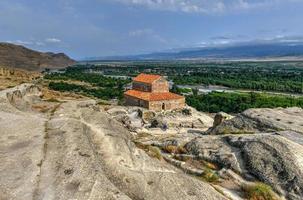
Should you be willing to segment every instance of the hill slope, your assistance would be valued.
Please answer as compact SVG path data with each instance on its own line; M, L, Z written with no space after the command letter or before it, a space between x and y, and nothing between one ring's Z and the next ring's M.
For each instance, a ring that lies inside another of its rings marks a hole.
M56 53L44 53L32 50L21 46L8 43L0 43L0 66L6 67L23 69L33 71L39 71L45 68L60 68L69 66L75 64L75 61L70 58L62 53L54 54Z

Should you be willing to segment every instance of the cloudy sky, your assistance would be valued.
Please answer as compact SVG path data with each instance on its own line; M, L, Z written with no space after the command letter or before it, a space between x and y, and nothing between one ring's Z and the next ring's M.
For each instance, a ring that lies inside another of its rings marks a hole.
M0 41L20 44L38 50L45 51L64 52L76 59L98 56L125 55L144 53L173 49L231 44L239 42L254 41L300 41L303 37L303 0L0 0Z

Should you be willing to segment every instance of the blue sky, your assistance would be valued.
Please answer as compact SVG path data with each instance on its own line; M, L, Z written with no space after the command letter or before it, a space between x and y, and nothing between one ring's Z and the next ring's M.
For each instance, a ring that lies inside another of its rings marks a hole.
M0 0L0 41L20 44L38 50L45 51L64 52L76 59L81 59L87 57L138 54L172 49L224 45L241 42L280 41L303 41L303 0L42 0Z

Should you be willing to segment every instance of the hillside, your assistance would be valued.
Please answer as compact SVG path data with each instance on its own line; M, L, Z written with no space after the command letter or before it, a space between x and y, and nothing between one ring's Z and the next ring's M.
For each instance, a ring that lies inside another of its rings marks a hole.
M76 62L63 53L57 53L59 54L51 53L44 53L32 50L21 46L8 43L0 43L0 66L5 67L13 68L17 68L32 71L40 71L46 68L61 68L69 66L74 64Z

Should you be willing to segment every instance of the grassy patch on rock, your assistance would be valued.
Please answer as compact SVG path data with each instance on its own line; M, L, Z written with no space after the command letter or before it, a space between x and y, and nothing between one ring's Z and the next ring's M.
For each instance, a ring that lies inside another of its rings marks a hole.
M52 102L57 103L62 102L57 99L53 97L45 100L48 102Z
M222 129L224 130L219 130L220 134L225 135L239 135L244 134L242 135L247 134L254 134L254 133L253 131L241 130L233 130L226 128Z
M147 154L152 157L159 159L157 160L162 160L162 157L160 149L156 147L150 146L148 148Z
M205 170L202 176L202 179L205 181L212 183L218 182L219 181L219 177L217 173L214 171L207 168L205 168Z
M163 150L168 153L179 154L186 154L187 152L187 150L182 146L166 145L168 146L163 147Z
M157 158L158 160L162 160L163 158L161 152L162 151L158 148L150 145L146 145L139 142L135 142L136 146L141 149L145 151L150 157Z
M249 200L279 200L275 194L270 186L263 183L256 183L256 184L248 186L245 186L244 185L243 190L245 193L246 198Z

